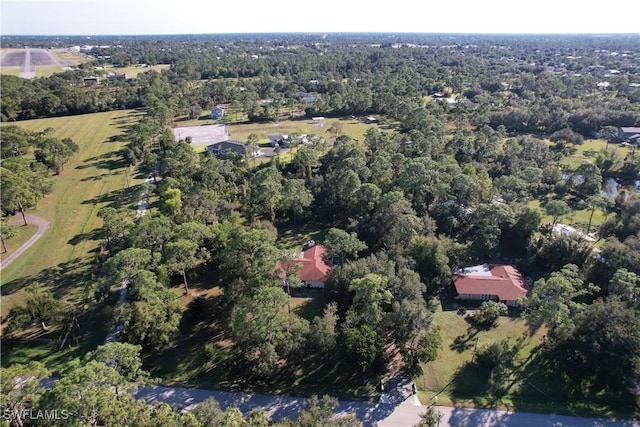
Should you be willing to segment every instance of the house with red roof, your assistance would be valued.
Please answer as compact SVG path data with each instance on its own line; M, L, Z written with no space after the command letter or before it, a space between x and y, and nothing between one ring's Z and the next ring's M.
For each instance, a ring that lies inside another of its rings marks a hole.
M322 244L317 244L313 241L309 241L302 253L297 254L289 260L279 263L279 268L284 276L290 272L297 271L297 276L304 285L313 288L324 288L329 273L331 268L325 260L326 249Z
M517 306L517 300L522 297L526 297L528 293L523 277L515 267L510 265L486 264L476 266L463 268L454 272L453 277L453 284L457 293L456 299L461 300L484 301L490 300L502 302L509 306L513 307Z

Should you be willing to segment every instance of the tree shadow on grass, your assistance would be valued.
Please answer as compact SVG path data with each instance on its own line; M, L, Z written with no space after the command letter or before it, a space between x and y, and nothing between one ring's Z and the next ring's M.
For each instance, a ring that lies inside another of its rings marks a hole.
M66 296L73 289L84 286L90 279L91 270L87 267L91 266L91 261L82 262L80 258L75 258L69 261L61 263L54 267L47 268L42 270L37 274L30 276L18 278L6 283L0 287L0 294L4 296L13 294L35 284L40 284L45 285L51 289L58 298Z
M633 396L624 389L610 390L595 386L589 378L581 379L566 375L554 368L552 360L541 350L533 356L528 363L523 364L515 369L520 382L519 386L514 388L510 393L510 399L513 403L513 409L518 411L541 412L552 412L565 415L578 416L596 416L627 417L638 416L638 410Z
M474 328L469 328L465 334L456 337L451 344L450 349L455 351L461 353L472 348L476 343L475 339L480 331Z
M467 362L456 371L453 377L450 387L450 392L451 400L455 403L458 401L473 401L476 406L486 406L486 398L489 394L490 388L489 382L490 376L490 372L471 362Z
M102 238L102 232L100 228L96 228L86 233L81 233L68 240L68 244L72 245L76 245L82 242L89 240L98 240ZM100 248L97 248L91 252L98 252Z
M126 168L128 165L128 161L122 156L117 153L109 158L95 161L91 163L84 163L74 168L80 170L90 168L104 169L114 171L114 170Z

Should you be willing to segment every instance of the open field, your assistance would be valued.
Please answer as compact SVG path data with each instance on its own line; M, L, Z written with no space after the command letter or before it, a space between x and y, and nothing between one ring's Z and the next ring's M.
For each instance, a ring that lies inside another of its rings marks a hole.
M571 153L568 157L564 158L561 163L568 169L574 169L583 163L594 163L596 158L602 149L607 148L607 145L606 141L602 139L586 139L582 145L576 145L570 149ZM608 143L608 148L616 150L621 160L632 153L632 149L616 143ZM555 145L549 141L547 141L551 145Z
M231 122L228 124L229 134L229 139L233 140L246 141L248 137L251 133L256 133L259 138L258 143L269 143L268 135L287 135L294 132L322 137L328 140L333 139L327 130L335 120L343 124L342 134L349 136L355 140L362 142L364 139L364 135L370 127L384 129L377 124L366 124L358 119L348 118L326 118L323 126L316 124L308 117L299 118L283 120L276 122L267 122L249 123L239 122L235 123ZM219 123L219 121L207 118L209 113L207 110L199 119L191 120L185 120L175 123L181 127L207 125Z
M113 72L117 74L121 74L125 73L130 78L134 78L138 76L138 74L146 72L153 70L159 72L170 68L170 64L159 64L154 66L144 67L131 66L129 67L114 67L110 65L103 68L105 69L96 70L95 73L97 75Z
M97 215L99 208L109 204L134 207L137 200L135 185L144 182L144 177L136 177L127 169L118 150L126 144L119 136L138 119L140 113L133 111L116 111L79 116L41 119L14 123L31 131L41 131L47 128L53 128L56 137L68 137L78 144L80 149L71 159L59 176L54 177L52 193L39 202L36 208L27 212L49 220L52 226L36 244L2 271L1 283L3 319L10 307L23 300L26 289L49 286L62 295L73 298L91 281L91 274L102 239L99 229L103 222ZM127 182L131 187L125 189Z

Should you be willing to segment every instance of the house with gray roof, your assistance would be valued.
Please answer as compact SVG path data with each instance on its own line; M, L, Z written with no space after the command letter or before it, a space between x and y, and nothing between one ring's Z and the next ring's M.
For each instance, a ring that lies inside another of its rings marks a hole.
M206 148L208 152L218 157L225 158L235 156L239 156L244 157L247 152L244 150L248 150L251 157L258 157L264 155L258 147L247 146L240 141L227 140L208 145Z
M618 127L618 139L622 142L634 143L640 140L640 127Z

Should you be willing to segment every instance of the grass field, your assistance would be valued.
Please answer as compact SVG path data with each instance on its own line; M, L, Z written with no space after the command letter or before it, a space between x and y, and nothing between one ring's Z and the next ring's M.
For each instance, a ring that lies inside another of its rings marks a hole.
M561 163L569 169L575 169L583 163L594 163L597 156L603 149L607 148L607 145L606 141L602 139L586 139L583 144L572 147L571 154L563 159ZM608 148L616 150L619 157L623 159L633 151L628 147L620 146L619 144L609 143ZM551 145L555 145L549 141L547 141Z
M366 124L360 120L348 118L326 118L325 122L323 126L313 123L311 119L307 117L305 118L299 118L283 120L276 122L261 122L257 123L229 122L229 138L233 140L247 141L248 136L252 133L256 133L259 137L258 143L269 143L268 135L277 135L282 134L287 135L294 132L322 137L328 140L333 138L327 131L333 121L338 121L343 125L342 134L349 136L355 140L362 142L366 131L371 127L383 129L377 124ZM198 119L190 120L181 120L176 123L176 126L195 126L219 123L219 121L208 118L209 111L205 111Z
M126 143L119 137L127 127L138 119L140 113L133 111L116 111L80 116L55 118L16 122L18 126L35 131L53 128L57 137L68 137L78 144L80 149L65 166L61 175L54 177L52 193L39 202L36 208L28 211L32 214L50 220L51 227L43 237L31 248L3 270L0 280L2 295L2 313L3 319L11 305L22 302L26 288L51 287L61 294L70 297L76 296L85 285L90 284L91 273L102 238L99 231L103 221L97 217L98 209L108 204L128 205L133 207L137 201L135 185L144 181L142 177L135 177L127 168L118 151ZM127 181L130 187L124 191Z
M434 403L437 395L437 403L448 406L483 407L522 411L556 413L585 416L617 416L630 417L638 415L637 411L622 394L602 392L592 396L587 390L573 388L546 366L538 348L547 332L543 329L531 330L523 319L517 316L500 318L497 327L489 330L479 330L448 304L438 305L433 324L441 327L443 342L437 358L434 362L423 365L423 375L417 379L420 401L424 404ZM489 372L472 363L476 351L484 346L507 338L512 346L520 339L519 350L513 367L501 378L502 382L497 386L489 384Z
M121 74L126 73L129 78L135 78L138 74L146 72L153 70L159 72L170 68L170 64L158 64L158 65L147 67L138 67L134 66L126 67L119 67L107 66L101 70L96 70L96 75L108 73L113 72L117 74Z

